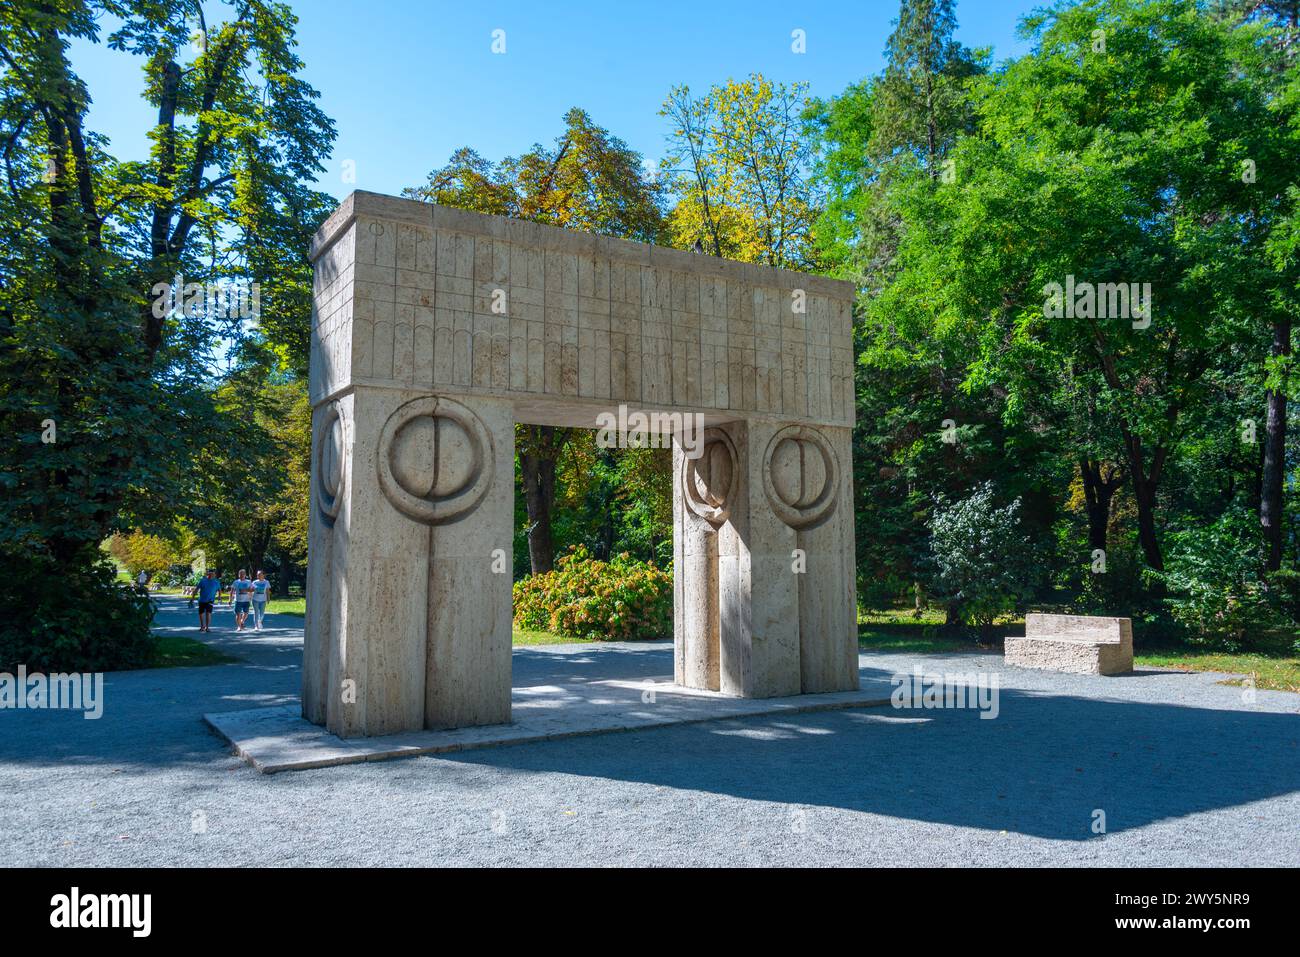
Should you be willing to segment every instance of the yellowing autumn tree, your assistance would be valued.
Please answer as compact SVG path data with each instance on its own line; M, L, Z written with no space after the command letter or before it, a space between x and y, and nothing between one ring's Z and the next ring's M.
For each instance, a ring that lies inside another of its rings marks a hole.
M789 268L811 267L811 228L820 206L809 175L813 146L803 114L807 105L807 83L776 84L755 73L744 80L729 80L697 98L686 85L673 88L659 113L673 124L668 134L669 151L661 166L667 183L679 198L666 223L669 241L680 248L694 248L727 258Z

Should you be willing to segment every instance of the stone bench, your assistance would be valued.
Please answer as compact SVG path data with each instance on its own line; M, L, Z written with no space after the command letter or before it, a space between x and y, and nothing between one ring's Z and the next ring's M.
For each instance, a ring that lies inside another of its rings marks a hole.
M1131 672L1133 668L1133 651L1131 621L1127 618L1094 617L1044 614L1028 614L1026 618L1026 635L1022 637L1006 637L1004 647L1005 663L1022 667L1081 674L1112 675Z

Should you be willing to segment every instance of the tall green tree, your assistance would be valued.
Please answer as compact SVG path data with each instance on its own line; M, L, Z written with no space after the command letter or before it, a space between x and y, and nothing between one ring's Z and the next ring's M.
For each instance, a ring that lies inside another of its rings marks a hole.
M305 369L309 328L307 238L332 201L310 188L335 135L293 50L296 19L283 2L237 0L213 23L194 0L13 0L0 9L0 129L5 181L0 197L0 475L0 557L40 564L50 576L81 575L110 531L138 524L135 504L174 497L212 419L209 383L214 349L248 335L254 319L271 335L289 364ZM68 51L75 41L105 44L120 55L122 70L141 69L141 96L154 112L146 159L117 159L105 138L86 125L92 93L74 70ZM259 292L260 316L252 318L213 303L213 285L228 283ZM183 303L178 310L165 290L173 285Z
M1105 0L1037 15L1027 22L1037 49L976 87L978 135L961 140L955 150L955 181L936 191L912 190L905 202L910 225L900 257L900 275L878 307L903 322L980 343L968 385L1012 384L1007 410L1014 412L1033 397L1015 387L1071 367L1088 384L1105 419L1114 423L1136 505L1141 549L1150 568L1163 569L1157 514L1164 478L1191 426L1199 420L1213 389L1205 377L1219 356L1244 351L1265 357L1258 324L1246 319L1294 309L1295 280L1267 254L1273 224L1298 172L1287 118L1276 115L1262 80L1274 51L1260 41L1264 29L1230 29L1183 0ZM1250 159L1277 178L1268 201L1242 177L1243 163ZM1151 310L1124 309L1121 294L1149 282Z
M1269 320L1271 335L1268 385L1265 395L1266 411L1262 484L1257 511L1266 544L1266 569L1273 571L1281 567L1284 536L1284 516L1283 495L1286 471L1287 410L1291 379L1293 316L1290 310L1276 310ZM1288 90L1296 83L1298 53L1300 49L1300 0L1227 0L1218 4L1216 12L1228 22L1244 25L1263 24L1274 29L1260 41L1280 54L1269 59L1270 71L1260 78L1271 81L1267 96L1279 115L1290 114L1294 124L1294 104L1289 104ZM1250 178L1258 187L1263 202L1254 215L1284 220L1289 216L1284 207L1290 203L1290 217L1295 217L1295 198L1277 194L1288 185L1287 177L1258 171L1257 164L1250 169ZM1295 260L1285 235L1291 227L1283 225L1270 246L1275 258Z
M273 556L285 585L292 567L306 562L305 527L308 519L310 452L310 403L301 382L267 366L265 353L260 360L243 360L217 387L213 398L217 439L205 445L189 473L186 493L174 514L204 551L208 565L228 576L239 565L251 573L268 567L268 558Z
M837 97L812 102L805 116L819 136L814 175L826 203L814 229L819 261L834 274L857 283L861 291L855 327L858 354L857 421L854 437L856 514L861 593L882 605L905 589L919 593L927 572L929 516L940 498L959 499L977 484L1006 472L1011 449L1031 458L1031 445L1004 429L995 404L985 395L969 395L961 390L973 343L960 337L938 340L922 327L902 326L871 305L895 279L899 241L909 227L897 200L909 186L931 193L939 187L953 143L971 128L973 111L966 93L969 78L984 69L985 55L965 48L953 38L956 25L951 3L904 0L887 46L887 66L881 74L851 85ZM1023 461L1014 474L1025 479L1035 471Z
M886 45L887 65L875 88L870 150L879 161L901 152L911 153L932 178L940 177L944 160L958 134L966 130L970 115L966 82L981 71L980 57L955 40L956 21L954 0L903 0L895 27Z

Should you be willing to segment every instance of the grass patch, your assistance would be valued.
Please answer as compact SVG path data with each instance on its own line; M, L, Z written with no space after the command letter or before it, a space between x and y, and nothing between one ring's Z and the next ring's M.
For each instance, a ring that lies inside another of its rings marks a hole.
M1225 672L1253 676L1257 689L1300 692L1300 654L1295 649L1293 636L1287 635L1260 640L1250 651L1232 652L1204 650L1174 645L1137 649L1134 656L1136 665L1200 672ZM1226 684L1241 684L1241 679L1230 679Z
M860 611L858 617L859 624L886 625L896 625L914 628L929 625L942 625L945 620L944 612L929 608L922 609L919 613L909 607L883 610Z
M979 646L974 637L944 629L945 616L943 612L932 609L922 609L919 615L911 608L903 608L859 613L858 622L858 641L860 649L887 652L909 652L923 654L1001 650L1001 642L999 637L994 648Z
M1156 667L1196 672L1221 672L1253 676L1258 689L1300 692L1300 657L1290 633L1256 639L1253 649L1236 653L1198 649L1176 643L1150 644L1138 635L1134 666ZM859 614L858 645L863 650L933 654L982 650L970 639L944 632L942 614L925 609L918 618L911 609L892 609L884 611ZM1023 634L1023 620L1003 622L1001 626ZM1241 684L1241 679L1229 679L1226 684ZM997 647L981 649L1000 651L1000 638Z
M240 660L223 653L205 643L189 637L177 635L160 634L158 638L157 655L152 668L192 667L231 663Z
M512 626L512 645L542 645L579 643L575 639L543 631L527 630Z
M934 626L915 626L860 623L858 629L859 649L886 652L911 652L921 654L929 654L978 651L978 646L972 641L941 635Z
M269 614L281 614L297 616L305 616L305 598L286 598L282 599L268 599L266 611Z

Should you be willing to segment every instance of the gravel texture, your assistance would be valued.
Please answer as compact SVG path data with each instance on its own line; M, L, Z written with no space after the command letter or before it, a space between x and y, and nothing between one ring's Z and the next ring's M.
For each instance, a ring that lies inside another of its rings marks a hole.
M295 701L299 679L302 619L272 616L263 635L233 636L230 612L219 611L213 642L243 659L242 664L109 674L101 720L61 711L0 711L0 828L10 865L1068 865L1300 865L1300 695L1259 691L1251 702L1222 675L1148 671L1112 679L1005 668L999 655L862 655L863 678L886 681L919 665L935 673L995 672L1000 680L999 715L988 721L972 710L875 709L734 720L264 776L237 760L199 718L203 713ZM656 678L672 673L670 644L548 647L515 651L516 684L563 683L575 674ZM163 598L158 623L167 630L195 632L182 601ZM1092 833L1097 810L1104 811L1106 834Z

